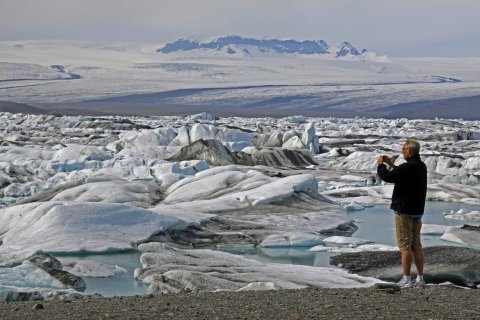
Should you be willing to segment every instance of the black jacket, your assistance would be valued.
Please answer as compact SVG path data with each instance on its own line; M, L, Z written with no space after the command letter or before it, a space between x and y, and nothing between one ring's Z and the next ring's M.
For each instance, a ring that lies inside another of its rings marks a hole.
M427 170L426 166L421 160L419 155L415 155L407 159L407 162L389 171L385 164L380 164L377 169L378 175L384 182L395 183L392 198L391 209L403 214L409 214L422 215L424 212L425 201L427 188Z

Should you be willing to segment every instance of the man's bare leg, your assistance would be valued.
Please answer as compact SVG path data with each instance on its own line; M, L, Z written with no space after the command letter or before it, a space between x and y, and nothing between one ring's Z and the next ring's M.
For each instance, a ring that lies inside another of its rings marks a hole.
M411 267L413 259L413 256L412 251L409 247L408 249L402 251L402 265L403 275L409 277L411 272Z
M423 276L424 268L424 256L423 249L422 247L417 245L412 247L413 251L413 255L418 276ZM403 254L402 257L403 258ZM403 259L402 260L403 263Z

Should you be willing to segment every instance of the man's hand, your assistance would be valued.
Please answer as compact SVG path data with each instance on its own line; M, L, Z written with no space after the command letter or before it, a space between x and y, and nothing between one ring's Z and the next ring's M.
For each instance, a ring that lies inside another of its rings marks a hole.
M389 166L394 167L395 167L394 163L391 158L390 158L387 156L385 156L384 162L388 164Z
M384 155L382 155L378 157L377 160L377 165L379 165L385 162L384 159L384 157L387 157Z
M384 163L385 163L392 167L395 167L394 163L391 159L391 158L386 155L382 155L377 159L377 163L378 165Z

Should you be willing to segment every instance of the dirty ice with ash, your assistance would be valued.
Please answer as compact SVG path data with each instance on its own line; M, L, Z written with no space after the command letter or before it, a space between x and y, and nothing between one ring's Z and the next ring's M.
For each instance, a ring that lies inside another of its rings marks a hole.
M163 52L152 46L75 42L0 42L1 100L20 104L4 104L43 114L0 113L0 297L4 300L75 298L86 285L81 277L113 277L126 271L120 267L96 262L61 258L67 253L106 253L134 250L141 252L141 267L135 270L135 277L149 285L148 292L155 294L188 291L247 290L316 287L365 287L381 281L376 278L349 273L341 268L282 265L258 261L213 249L221 247L303 247L315 251L389 251L397 248L351 236L358 227L346 212L389 202L392 186L381 182L375 175L375 159L381 154L398 155L405 137L416 136L422 144L422 156L429 170L428 200L480 206L480 120L390 119L295 116L275 117L234 117L205 112L187 116L154 116L156 104L180 113L202 107L230 113L229 104L238 112L266 113L328 110L346 115L354 110L374 114L388 105L434 99L471 97L479 90L478 61L412 60L394 61L368 52L340 55L335 51L309 54L261 50L251 44L247 53L232 45L203 48L198 41L191 50ZM445 242L456 242L472 248L480 247L476 227L466 228L425 225L424 233L441 235ZM480 220L479 210L446 211L444 217L474 224ZM152 113L144 116L51 115L59 111L75 113L119 110L123 113ZM404 161L397 156L396 165Z

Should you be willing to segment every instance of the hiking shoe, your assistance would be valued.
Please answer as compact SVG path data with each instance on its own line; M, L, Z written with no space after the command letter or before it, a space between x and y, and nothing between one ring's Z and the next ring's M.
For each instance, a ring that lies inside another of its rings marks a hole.
M404 276L397 284L401 289L408 288L409 288L413 287L413 283L410 277L406 277Z
M417 288L424 288L426 285L424 280L423 277L417 277L414 283L413 284L414 287Z

